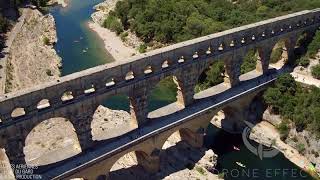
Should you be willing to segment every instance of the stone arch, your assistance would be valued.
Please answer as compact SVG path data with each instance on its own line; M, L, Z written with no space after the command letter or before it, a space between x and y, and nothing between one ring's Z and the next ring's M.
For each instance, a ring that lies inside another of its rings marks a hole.
M140 173L148 173L146 174L158 172L159 168L159 157L157 156L153 156L145 152L140 150L136 150L125 154L121 154L121 156L116 157L110 164L112 165L108 168L111 168L106 172L109 174L109 178L112 179L117 179L116 177L122 176L123 178L123 173L131 173L123 170L133 169L136 173L140 171ZM117 174L117 171L119 171L119 174Z
M157 118L159 117L168 115L181 110L182 109L184 109L184 96L182 90L182 85L179 79L175 76L168 76L159 81L149 92L148 95L148 118Z
M238 133L242 131L242 128L244 128L244 120L246 120L242 110L236 107L234 107L230 105L225 107L221 110L218 112L216 116L214 116L212 123L216 126L225 130L231 133Z
M131 111L132 107L130 105L130 100L129 96L122 94L110 96L103 99L102 103L95 110L92 118L91 125L91 129L92 137L94 141L98 141L115 138L131 131L138 128L138 121L133 116Z
M168 68L170 65L169 60L165 60L165 62L164 60L161 66L163 69Z
M28 165L39 166L46 165L58 162L71 157L82 152L77 134L72 121L62 117L58 117L56 118L51 118L34 125L30 130L24 140L24 145L23 149L25 156L25 161Z
M130 71L126 74L125 79L127 81L129 81L134 79L135 78L134 73L133 71Z
M114 78L111 78L107 80L105 86L107 87L111 87L117 84L116 83L116 82Z
M195 88L195 92L197 93L201 91L205 90L209 88L217 85L224 82L225 72L225 68L223 60L217 59L219 60L215 60L208 65L205 66L201 72L198 78L198 83L196 87ZM216 78L214 79L209 79L208 76L213 76L216 75Z
M44 99L40 101L39 102L37 105L37 109L39 110L47 108L51 106L51 105L48 99Z
M145 75L151 74L153 71L152 66L149 65L145 67L144 72Z
M86 89L84 90L84 94L90 94L95 92L96 90L96 86L94 84L90 84L92 85L90 86Z
M11 117L13 118L17 118L25 115L26 113L24 108L22 107L18 107L14 109L13 110L11 113Z
M270 66L277 69L281 69L286 63L287 65L288 59L288 52L287 45L289 42L288 38L284 37L284 38L279 39L275 45L274 46L271 53L270 58Z
M260 51L259 47L252 46L254 47L248 47L241 59L240 72L240 78L239 76L240 81L245 81L256 78L257 77L263 74L263 71L260 70L260 64L262 59L262 55Z
M185 141L186 142L190 145L194 147L201 147L203 143L203 132L200 132L203 128L192 127L192 129L190 128L181 128L178 130L169 132L161 138L157 146L158 149L162 149L164 150L173 146L174 146L181 141Z
M74 96L72 91L66 91L61 95L61 99L60 97L61 101L65 102L70 101L74 99Z
M246 121L252 122L253 123L261 121L263 118L263 114L264 112L267 108L267 106L264 101L263 97L264 91L261 91L255 95L251 97L250 96L251 102L250 100L247 106L247 110L248 110Z

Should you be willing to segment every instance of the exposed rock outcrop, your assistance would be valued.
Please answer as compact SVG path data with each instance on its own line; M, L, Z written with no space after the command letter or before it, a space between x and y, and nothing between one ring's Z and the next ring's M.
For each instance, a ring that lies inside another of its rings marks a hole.
M48 5L53 5L58 4L62 6L63 7L67 7L68 3L67 5L67 0L50 0L48 3Z
M136 157L134 153L129 153L116 162L116 163L111 170L110 177L112 179L122 179L130 177L131 180L150 179L163 179L170 180L183 179L194 180L201 179L201 180L212 179L213 180L218 179L218 176L212 173L216 165L217 161L217 156L212 150L208 150L204 148L199 149L192 147L185 142L180 139L179 133L175 133L167 140L163 147L163 150L160 155L160 171L155 174L149 174L144 171L141 167L137 166L137 161Z
M135 129L138 127L137 123L132 120L131 116L128 112L120 110L112 110L108 108L102 107L104 106L99 106L94 114L92 124L91 123L93 140L100 140L113 138L122 135Z
M266 146L272 146L276 148L280 151L291 161L301 168L307 171L310 171L310 167L314 165L318 174L320 174L320 159L319 155L320 149L320 143L314 135L309 132L305 130L301 132L297 131L294 126L290 126L291 128L288 137L285 142L280 139L280 135L278 131L275 126L282 122L280 115L275 115L266 110L263 117L264 121L256 125L251 132L250 138Z
M26 9L24 13L27 13L25 20L20 32L18 32L16 37L12 44L7 61L6 92L10 92L39 84L57 79L60 74L59 68L61 65L61 59L53 48L53 44L56 43L57 39L55 24L54 18L50 15L43 15L37 10Z

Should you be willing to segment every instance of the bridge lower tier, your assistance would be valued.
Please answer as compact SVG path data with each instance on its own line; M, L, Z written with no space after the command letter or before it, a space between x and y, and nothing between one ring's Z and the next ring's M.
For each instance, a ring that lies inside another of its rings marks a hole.
M250 80L244 81L239 86L227 90L219 94L197 100L194 104L185 108L178 113L174 113L167 116L153 119L150 123L143 127L135 130L116 138L111 139L99 145L95 148L83 153L79 155L57 163L39 168L37 173L41 174L44 179L64 179L72 177L88 177L86 174L86 169L90 167L91 168L107 159L131 148L143 142L164 132L171 130L178 126L193 120L197 117L213 112L215 113L222 109L225 106L250 94L259 92L263 90L275 81L279 75L287 71L286 68L254 78Z

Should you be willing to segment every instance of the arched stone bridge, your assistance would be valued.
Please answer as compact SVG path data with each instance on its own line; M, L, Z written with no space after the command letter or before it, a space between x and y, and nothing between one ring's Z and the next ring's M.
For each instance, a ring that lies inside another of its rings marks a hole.
M18 92L7 94L0 98L0 117L1 121L0 130L0 146L5 148L11 162L25 162L23 153L23 149L26 137L35 126L44 120L57 117L63 117L71 121L76 131L83 153L97 144L92 139L90 126L95 109L108 98L118 94L126 94L130 100L130 111L133 119L138 125L138 129L151 126L155 121L148 117L147 102L149 94L162 79L173 75L178 85L178 102L186 108L181 113L206 106L203 100L194 100L194 89L202 72L219 59L224 60L226 75L225 82L231 89L220 94L218 99L222 101L226 98L237 97L229 92L246 92L244 87L249 85L241 80L240 66L244 57L250 49L258 49L260 58L257 64L257 71L261 73L261 78L257 77L251 84L257 87L270 83L277 73L269 73L269 62L272 50L278 41L284 40L288 56L288 64L293 61L294 49L299 36L304 33L312 34L320 26L320 9L308 11L304 11L240 27L180 43L130 58L127 62L103 65L63 77L58 80ZM197 139L201 127L198 123L202 120L187 122L188 128L184 124L180 133L193 144L192 139ZM153 148L149 148L150 152L138 153L138 159L140 163L150 163L144 167L153 169L152 164L152 158L156 153ZM248 92L248 96L262 90L250 87L254 92ZM159 137L159 142L166 139L166 135ZM224 106L232 102L226 101ZM149 146L142 143L141 146ZM236 98L235 103L240 99Z

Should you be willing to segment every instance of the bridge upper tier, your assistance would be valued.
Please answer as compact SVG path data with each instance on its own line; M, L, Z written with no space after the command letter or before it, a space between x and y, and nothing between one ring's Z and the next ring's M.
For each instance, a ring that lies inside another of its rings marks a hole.
M196 64L203 59L216 58L224 54L229 53L247 46L255 46L267 39L284 36L289 33L299 31L316 24L320 24L320 9L303 11L247 25L222 32L198 38L173 45L129 58L126 62L120 63L113 63L99 66L59 78L58 80L37 86L17 92L6 94L0 97L0 118L4 124L8 120L12 119L11 114L14 109L20 107L25 108L27 115L37 111L37 102L47 98L50 102L50 106L54 108L64 106L61 98L66 91L72 91L74 97L73 101L81 101L81 98L88 96L88 89L94 89L95 93L105 93L111 91L115 91L119 88L127 86L135 87L144 85L138 83L147 78L154 77L162 78L178 69L184 68L188 64Z

